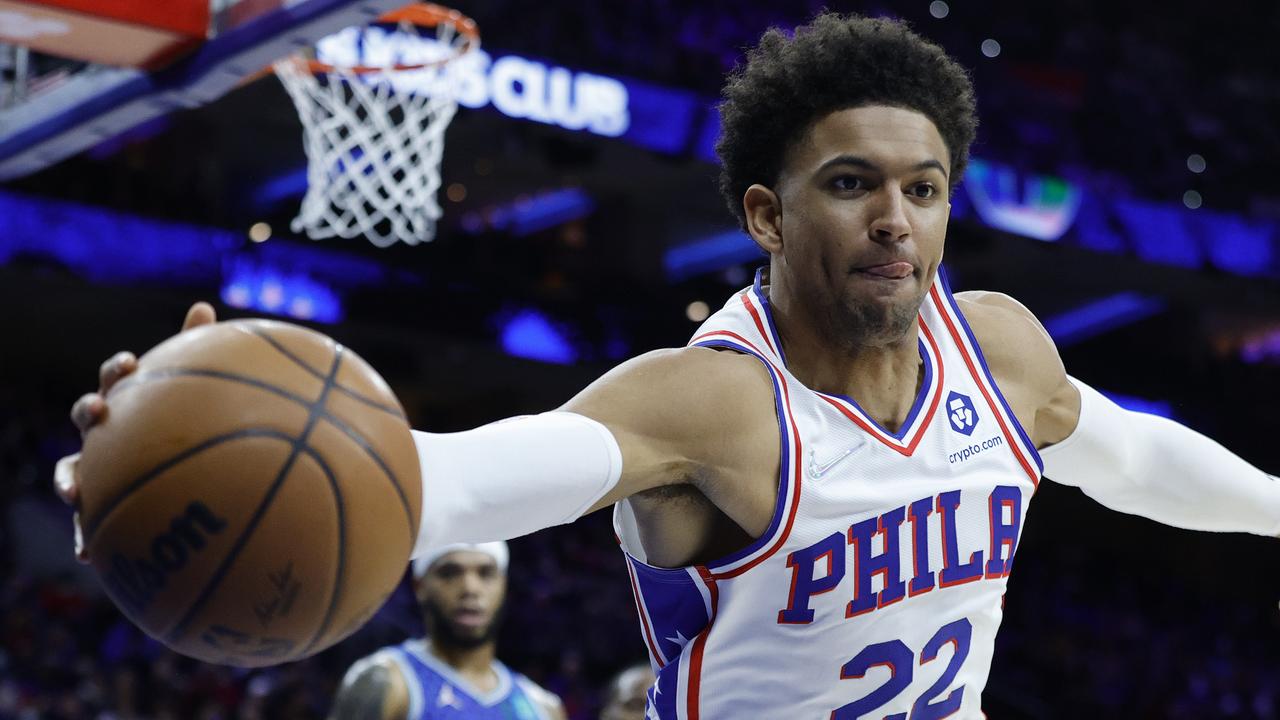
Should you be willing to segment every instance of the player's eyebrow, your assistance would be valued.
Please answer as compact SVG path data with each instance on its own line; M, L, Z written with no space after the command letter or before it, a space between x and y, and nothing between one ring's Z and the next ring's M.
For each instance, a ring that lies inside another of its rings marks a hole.
M883 169L873 162L860 156L845 154L841 154L826 161L819 167L818 172L820 173L833 166L840 165L850 165L883 174ZM916 172L928 169L937 169L946 179L947 173L944 167L938 160L928 159L915 164L909 170Z

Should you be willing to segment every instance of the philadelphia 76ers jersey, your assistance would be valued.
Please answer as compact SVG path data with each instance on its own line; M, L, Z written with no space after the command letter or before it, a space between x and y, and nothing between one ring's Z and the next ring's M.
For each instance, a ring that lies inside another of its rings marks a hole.
M410 639L397 646L383 648L369 658L386 659L399 669L405 681L409 697L408 720L549 720L533 697L548 694L522 675L512 672L500 661L494 661L493 669L498 678L498 685L492 692L481 693L445 663L432 655L424 641Z
M649 692L648 720L788 718L850 720L981 719L980 696L988 675L1005 591L1029 501L1042 474L1041 459L999 392L973 335L939 271L919 314L919 349L924 375L913 409L897 433L881 428L848 397L815 392L791 376L759 275L754 286L735 295L700 327L689 345L732 350L758 357L772 377L781 442L781 470L775 511L768 530L747 548L706 566L666 569L645 564L631 507L624 501L615 506L615 527L625 551L645 642L659 678Z

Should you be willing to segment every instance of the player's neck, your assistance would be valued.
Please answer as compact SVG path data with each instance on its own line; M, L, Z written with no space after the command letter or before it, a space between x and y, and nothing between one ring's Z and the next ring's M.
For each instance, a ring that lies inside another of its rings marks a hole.
M477 689L483 692L489 692L497 687L498 679L492 668L496 655L496 642L489 642L473 647L452 646L442 642L437 638L431 638L430 643L430 650L433 655L445 663L467 680Z
M886 429L895 433L907 417L916 400L923 377L917 324L912 324L911 331L898 340L886 343L837 345L831 341L831 333L821 329L817 323L802 317L793 309L774 305L775 318L784 348L789 372L809 388L820 392L853 398L862 409Z

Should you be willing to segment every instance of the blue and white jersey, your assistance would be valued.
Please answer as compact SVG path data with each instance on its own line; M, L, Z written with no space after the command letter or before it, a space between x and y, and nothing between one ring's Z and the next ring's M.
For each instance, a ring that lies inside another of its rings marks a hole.
M759 358L772 377L781 442L781 471L774 515L767 532L743 550L704 566L664 569L646 564L632 509L625 500L615 507L615 528L623 546L647 648L659 679L649 691L648 720L766 718L913 720L948 717L963 720L981 719L980 696L988 675L1007 582L1029 502L1044 469L1037 453L998 389L970 329L939 272L919 316L919 349L924 375L914 406L898 432L879 427L852 398L813 391L790 374L760 277L702 324L689 345L733 350Z
M492 692L481 693L449 666L431 653L424 639L412 639L380 650L369 659L385 659L399 670L405 681L409 697L409 712L406 720L549 720L548 716L535 699L549 694L522 675L513 672L496 659L491 667L498 678L498 684Z

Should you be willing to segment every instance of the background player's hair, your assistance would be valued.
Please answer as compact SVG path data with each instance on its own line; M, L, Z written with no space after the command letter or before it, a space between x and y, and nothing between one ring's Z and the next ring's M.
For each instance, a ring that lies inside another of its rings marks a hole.
M936 45L913 33L904 21L822 13L789 36L778 28L770 28L727 79L721 104L722 134L716 148L722 163L720 190L731 211L745 230L742 196L752 183L775 184L787 153L817 119L831 112L871 104L884 104L919 111L933 121L950 151L950 184L954 188L963 174L978 124L974 91L967 72Z

